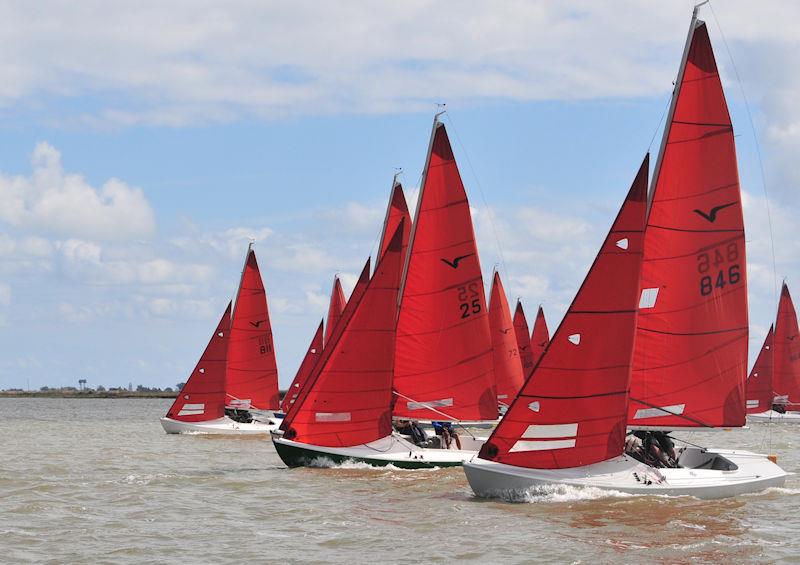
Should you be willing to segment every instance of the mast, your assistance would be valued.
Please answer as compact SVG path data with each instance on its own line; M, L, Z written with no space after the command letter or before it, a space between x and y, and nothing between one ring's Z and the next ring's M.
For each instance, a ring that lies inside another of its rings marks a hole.
M697 17L698 9L709 1L707 0L695 6L693 12L676 80L675 81L669 109L666 118L660 146L650 183L648 194L648 215L659 176L662 162L670 130L669 126L672 122L676 108L677 102L687 63L688 55L695 29L696 29L700 22Z

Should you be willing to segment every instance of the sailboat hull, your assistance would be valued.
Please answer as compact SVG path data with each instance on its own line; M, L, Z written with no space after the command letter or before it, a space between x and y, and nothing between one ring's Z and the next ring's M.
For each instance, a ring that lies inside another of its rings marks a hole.
M421 448L396 435L392 435L367 444L349 447L329 447L306 444L285 439L275 432L272 437L278 455L288 467L325 467L347 463L362 463L378 467L390 465L406 469L417 469L461 466L463 462L475 456L485 438L470 440L469 446L476 449L441 449Z
M224 417L213 420L197 422L184 422L164 417L160 419L164 431L169 434L202 434L225 435L245 435L268 434L276 430L281 423L278 421L270 421L268 422L254 421L250 423L243 423L237 422L227 417Z
M794 411L788 411L784 414L771 410L769 410L762 413L750 414L746 415L749 422L769 422L792 423L800 423L800 412Z
M689 496L705 499L724 498L782 486L788 474L764 455L745 451L723 450L708 451L695 448L687 448L681 453L680 462L685 467L673 469L655 469L626 456L622 456L588 466L563 469L528 469L474 458L463 465L466 476L475 494L480 497L522 501L539 489L560 485L582 488L594 488L636 495Z

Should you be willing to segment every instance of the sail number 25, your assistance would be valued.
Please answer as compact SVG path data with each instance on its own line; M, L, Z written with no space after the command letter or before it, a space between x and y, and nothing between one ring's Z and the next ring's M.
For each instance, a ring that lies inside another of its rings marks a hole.
M701 295L706 296L712 293L715 288L723 288L729 284L737 284L741 279L740 265L738 263L739 256L737 243L733 242L723 247L719 247L711 251L697 254L697 265L698 271L702 276L699 282Z
M480 313L482 309L481 305L480 296L477 282L473 282L466 285L457 287L458 293L458 301L462 319L470 317L472 315Z

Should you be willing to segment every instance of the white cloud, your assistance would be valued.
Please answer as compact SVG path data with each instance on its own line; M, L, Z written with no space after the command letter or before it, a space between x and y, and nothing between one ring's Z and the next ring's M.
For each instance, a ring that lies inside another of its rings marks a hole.
M291 115L347 112L376 113L429 109L434 101L578 99L659 94L665 91L674 72L693 3L550 1L488 3L472 0L459 3L457 11L430 0L376 3L363 0L329 3L305 0L287 3L170 2L146 9L138 2L116 2L112 19L104 2L83 2L80 10L57 1L21 5L4 11L3 52L0 56L0 102L9 107L43 95L66 97L121 93L126 96L107 96L99 108L66 118L91 123L184 125L198 122L227 121L249 116L273 118ZM718 6L730 40L742 43L770 40L782 48L794 41L796 32L790 23L800 19L800 7L788 0L771 2L769 6L740 0Z
M0 305L6 306L11 303L12 294L12 290L10 285L4 283L0 283Z
M16 176L0 175L0 221L16 228L90 239L115 241L154 236L155 230L155 219L153 211L140 189L132 187L117 179L110 179L98 189L91 187L81 175L65 173L62 168L60 153L48 143L40 143L35 146L31 161L33 170L31 176ZM47 245L40 245L36 248L41 252Z

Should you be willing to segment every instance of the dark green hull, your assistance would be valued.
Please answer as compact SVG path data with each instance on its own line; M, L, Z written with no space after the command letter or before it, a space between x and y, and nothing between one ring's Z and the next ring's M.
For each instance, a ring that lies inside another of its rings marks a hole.
M397 460L377 459L357 457L330 453L272 441L280 458L290 468L307 466L314 467L319 467L322 460L327 460L334 464L340 464L348 462L358 462L378 467L386 466L390 464L402 469L428 469L440 467L462 467L461 461L435 462L403 459Z

